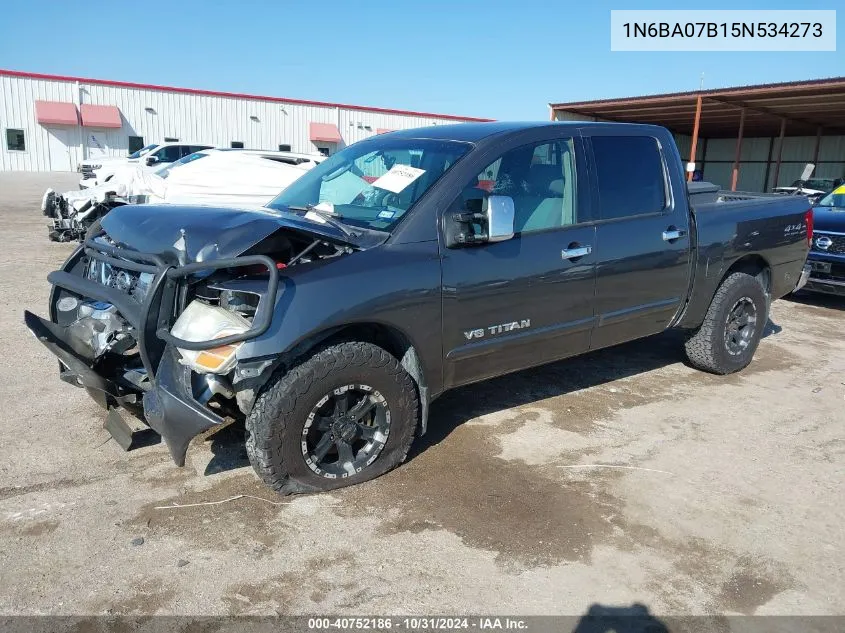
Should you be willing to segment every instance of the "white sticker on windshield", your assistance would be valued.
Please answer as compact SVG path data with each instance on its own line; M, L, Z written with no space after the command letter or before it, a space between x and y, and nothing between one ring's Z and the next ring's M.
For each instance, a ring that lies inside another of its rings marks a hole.
M391 219L395 216L395 212L391 210L386 210L379 212L379 213L377 217L380 219Z
M420 169L405 165L400 165L396 164L389 171L372 183L372 187L377 187L395 193L399 193L425 173L425 170Z

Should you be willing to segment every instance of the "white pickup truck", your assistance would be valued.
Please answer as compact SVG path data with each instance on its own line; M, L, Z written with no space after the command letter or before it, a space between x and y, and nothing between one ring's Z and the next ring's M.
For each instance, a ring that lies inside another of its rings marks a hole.
M83 160L78 167L82 177L79 183L80 189L85 189L99 185L109 181L121 168L128 165L139 164L144 167L158 167L164 164L175 162L188 155L204 149L209 149L213 146L198 144L191 144L176 142L150 144L126 157L99 157Z

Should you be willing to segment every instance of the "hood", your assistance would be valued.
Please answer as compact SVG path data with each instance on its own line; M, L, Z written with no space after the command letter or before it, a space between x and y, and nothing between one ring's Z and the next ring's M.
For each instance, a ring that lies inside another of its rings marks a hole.
M845 207L839 207L817 206L813 208L813 225L814 231L832 232L845 233Z
M111 239L118 243L141 252L157 254L184 252L186 261L197 262L238 256L277 230L284 228L312 237L318 237L334 243L364 249L381 243L388 237L387 233L357 229L351 236L330 225L310 221L294 213L263 208L222 208L215 206L149 205L128 205L114 208L102 218L101 225Z

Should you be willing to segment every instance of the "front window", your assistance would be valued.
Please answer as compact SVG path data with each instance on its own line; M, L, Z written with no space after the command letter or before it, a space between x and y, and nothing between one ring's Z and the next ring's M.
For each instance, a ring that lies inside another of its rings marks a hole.
M127 157L130 159L137 159L154 149L159 145L155 144L150 144L132 153Z
M819 201L817 206L828 207L834 207L845 208L845 186L840 186Z
M388 231L425 193L447 170L472 147L468 143L419 139L374 139L352 145L337 153L304 175L283 191L267 206L274 209L300 211L319 205L318 209L327 209L341 221L349 225Z

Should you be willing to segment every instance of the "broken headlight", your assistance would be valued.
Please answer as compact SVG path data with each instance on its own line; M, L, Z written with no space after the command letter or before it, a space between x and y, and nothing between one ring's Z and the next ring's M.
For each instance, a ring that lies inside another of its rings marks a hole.
M189 341L207 341L245 332L250 328L250 322L245 318L220 306L213 306L194 300L187 307L175 322L170 332L174 336ZM200 373L227 374L236 364L236 353L243 343L235 343L204 350L194 351L177 348L183 364Z

